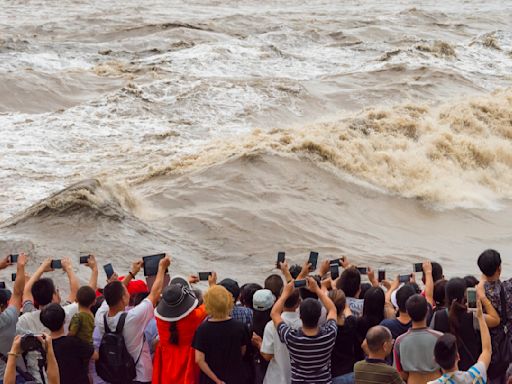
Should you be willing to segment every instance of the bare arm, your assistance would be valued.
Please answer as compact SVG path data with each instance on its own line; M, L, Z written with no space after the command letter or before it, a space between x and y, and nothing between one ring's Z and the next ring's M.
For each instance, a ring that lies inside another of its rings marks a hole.
M210 368L206 361L205 360L205 355L202 351L195 350L195 360L201 370L202 371L216 384L224 384L224 382L220 380Z
M279 267L284 277L286 282L288 283L294 279L289 271L289 268L288 263L285 259L285 262L279 264Z
M95 255L89 255L89 257L88 261L86 265L91 269L91 276L89 281L89 285L92 289L97 290L98 280L98 274L99 274L96 260Z
M478 361L483 363L486 367L486 369L488 368L491 360L492 352L491 340L489 330L486 322L483 315L482 308L482 304L479 299L477 302L477 316L479 324L481 336L482 352L478 359Z
M430 303L433 307L435 306L435 302L433 296L434 287L434 283L432 273L432 265L430 261L427 261L423 262L423 269L425 276L425 297L428 303Z
M331 299L327 295L318 285L316 281L313 278L309 277L307 279L307 288L316 294L321 302L327 310L327 320L337 320L337 311L335 306Z
M375 276L375 271L370 267L368 267L368 278L373 287L379 287L379 283L377 278Z
M68 302L75 302L76 298L76 295L80 286L80 283L73 269L72 263L70 258L66 258L62 259L62 267L63 269L66 273L68 277L70 288L70 292L68 298Z
M16 278L13 289L13 293L11 298L9 304L17 308L18 312L21 310L22 304L23 295L25 283L25 266L27 261L27 257L24 253L20 253L18 258L17 267Z
M283 322L281 315L284 309L284 304L295 288L294 287L294 281L292 280L285 286L282 293L280 297L274 305L271 312L271 317L275 327L276 327Z
M493 328L498 326L501 321L500 317L498 313L488 298L486 297L484 285L486 280L482 278L476 288L478 298L486 312L483 316L486 323L489 328Z
M162 258L159 263L159 267L156 278L148 298L153 304L153 306L156 306L162 292L165 274L167 269L171 265L171 260L169 256Z
M34 283L40 279L44 272L52 271L51 267L51 263L52 259L47 257L33 274L29 280L25 285L23 293L23 301L29 300L33 302L34 301L31 290Z
M60 377L58 364L53 350L53 346L51 337L49 335L45 335L46 348L47 356L47 367L46 371L48 379L48 384L60 384Z
M122 282L127 288L128 286L128 285L133 278L139 273L143 265L143 261L142 260L138 260L134 262L133 261L131 271L125 276Z

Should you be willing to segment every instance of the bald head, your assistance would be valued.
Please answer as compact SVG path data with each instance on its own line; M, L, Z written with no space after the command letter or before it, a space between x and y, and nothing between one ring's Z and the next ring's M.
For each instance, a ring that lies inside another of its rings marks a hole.
M392 335L388 328L381 326L374 326L367 331L366 338L367 344L370 351L374 353L377 353L381 351L384 343L392 340Z

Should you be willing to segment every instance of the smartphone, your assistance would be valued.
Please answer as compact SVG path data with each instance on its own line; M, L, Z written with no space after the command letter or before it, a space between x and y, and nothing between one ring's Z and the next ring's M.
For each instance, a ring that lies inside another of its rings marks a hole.
M294 286L295 288L299 288L306 287L307 283L305 279L303 280L295 280L294 282Z
M104 265L103 267L107 277L107 279L110 279L114 273L114 271L113 267L111 263Z
M62 269L62 267L61 260L52 260L51 263L51 268L54 269Z
M82 264L87 264L89 260L90 256L91 255L87 255L83 256L80 256L79 263Z
M16 273L12 273L11 276L11 281L14 282L15 282L17 274L16 276Z
M341 266L342 264L342 258L338 259L330 260L330 265L336 265Z
M357 267L357 269L361 275L367 275L368 271L368 268L366 267Z
M6 286L5 282L0 282L0 289L6 289Z
M415 273L420 272L424 271L423 270L423 263L417 263L413 264L413 270Z
M477 299L476 292L476 288L467 288L466 292L467 298L467 305L469 310L472 311L476 311L477 305Z
M200 282L201 281L208 281L209 276L213 275L212 274L212 272L199 272L198 274Z
M330 268L331 279L335 280L336 279L339 277L339 265L337 261L333 261L335 262L333 264L331 261Z
M10 256L9 254L9 259L10 263L17 263L19 254L11 254Z
M385 280L386 278L386 271L382 269L379 269L378 272L378 282L381 282Z
M410 280L411 275L409 274L405 274L407 275L399 275L399 282L402 283L408 283Z
M149 276L156 276L158 271L159 265L160 260L164 258L165 257L165 253L161 253L161 254L152 255L143 257L144 276L148 277Z
M316 270L317 266L318 258L318 252L310 252L309 259L308 258L308 263L310 263L312 265L311 268L312 271Z
M285 259L285 252L278 252L277 258L277 262L276 265L278 269L280 267L280 263L284 263Z

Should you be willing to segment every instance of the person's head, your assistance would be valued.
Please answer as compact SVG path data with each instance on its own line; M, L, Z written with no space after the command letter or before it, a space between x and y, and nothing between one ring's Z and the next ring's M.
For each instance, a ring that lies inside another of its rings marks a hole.
M368 289L364 297L364 301L362 318L364 318L366 322L368 327L372 327L379 324L384 318L385 292L379 287L372 287Z
M54 332L60 331L63 328L65 319L65 312L61 305L56 303L50 303L43 308L40 313L40 320L43 325L51 331Z
M272 292L268 289L263 289L256 291L253 297L253 331L259 336L263 337L263 332L266 325L271 319L270 314L272 307L276 299Z
M472 288L476 287L479 283L478 279L474 276L470 275L468 275L463 278L465 282L467 288Z
M264 284L264 288L270 290L276 298L277 299L279 298L283 289L284 285L284 284L283 280L281 276L276 274L272 274L265 279Z
M227 289L220 285L214 285L207 290L203 297L204 302L206 311L213 319L224 319L228 317L234 306L233 297L231 293Z
M343 291L339 289L335 289L328 292L328 296L334 304L336 308L338 316L342 315L346 306L346 297Z
M287 311L294 311L299 307L301 300L299 291L296 288L292 293L285 301L284 305L284 309Z
M436 309L441 308L446 306L446 288L447 280L443 279L438 281L434 284L434 288L433 297L436 304Z
M296 279L299 275L302 269L301 265L295 264L289 267L289 271L293 279Z
M366 293L372 286L370 283L361 283L360 287L360 291L359 296L360 298L364 298Z
M445 290L445 294L446 300L449 306L450 306L455 302L462 304L465 302L465 297L466 285L464 279L460 278L452 278L446 283Z
M134 307L141 303L145 298L149 296L149 292L138 292L140 293L130 294L130 299L129 306Z
M39 306L44 306L50 303L60 303L60 295L56 289L52 279L48 278L41 278L34 283L31 289L32 296Z
M98 310L101 306L105 300L104 296L102 295L100 296L98 296L95 303L91 308L92 313L95 315Z
M346 297L356 298L360 292L361 278L360 272L356 268L352 267L344 270L341 275L336 285L336 289L341 289L345 293Z
M257 291L264 288L260 285L255 283L247 283L249 284L244 284L241 289L240 298L242 305L249 308L253 308L253 297L256 291Z
M231 293L232 297L233 297L234 303L236 303L240 296L240 292L241 292L238 282L232 279L228 278L221 280L218 285L223 286L227 291Z
M406 302L406 310L410 317L413 322L421 322L425 320L427 315L428 309L428 305L426 299L422 295L418 294L413 294Z
M318 326L318 322L321 315L321 310L322 306L318 300L312 298L304 299L300 305L300 317L305 328L315 328Z
M392 350L393 346L393 342L392 335L388 328L378 325L369 329L366 335L366 340L368 348L371 354L384 356L388 356Z
M91 287L87 286L81 286L77 292L76 296L76 300L78 303L80 307L89 309L93 306L96 301L96 293Z
M299 289L299 290L302 301L303 300L308 299L306 298L318 299L318 297L315 293L304 287L303 287ZM315 280L318 286L321 287L321 280L319 276L315 275L311 276L309 277L311 277Z
M411 285L407 284L405 284L397 291L396 296L396 300L399 311L399 312L403 313L407 313L406 307L406 303L408 299L416 293L414 289Z
M492 249L488 249L481 253L478 259L478 264L479 268L484 275L490 278L498 279L501 273L501 258L500 253Z
M103 295L104 293L105 300L110 308L117 307L124 308L129 305L130 297L128 291L123 283L119 281L113 281L105 285Z
M5 289L0 289L0 313L2 312L8 307L10 298L11 298L11 293L9 290Z
M457 338L450 333L445 333L443 336L439 337L435 345L434 354L435 360L443 370L451 370L456 367L457 361L459 360L459 356L457 346Z
M438 263L437 262L433 262L431 263L432 267L432 275L434 283L444 278L442 266ZM425 274L426 273L422 272L422 281L424 285L426 281L425 278Z

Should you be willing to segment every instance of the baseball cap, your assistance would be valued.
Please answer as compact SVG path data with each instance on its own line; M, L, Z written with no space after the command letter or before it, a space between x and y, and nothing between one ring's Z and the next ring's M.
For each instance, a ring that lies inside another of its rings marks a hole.
M275 296L274 296L270 290L266 289L262 289L257 291L256 291L253 297L253 308L256 310L260 311L264 311L269 309L272 308L272 307L276 300Z

